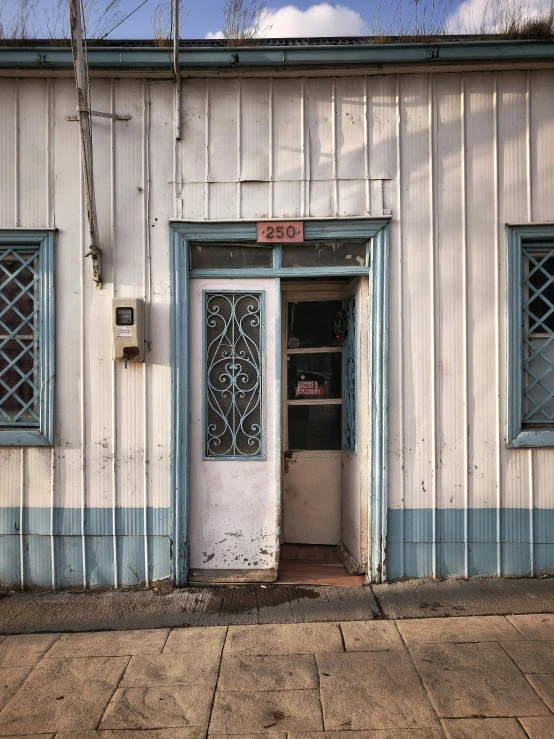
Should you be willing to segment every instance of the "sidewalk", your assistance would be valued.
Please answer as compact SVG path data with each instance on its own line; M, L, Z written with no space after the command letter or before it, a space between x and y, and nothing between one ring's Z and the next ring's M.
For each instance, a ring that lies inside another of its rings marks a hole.
M554 615L547 615L500 616L255 625L64 634L30 634L0 637L0 736L28 736L121 739L202 739L206 736L231 735L246 739L270 733L269 739L324 739L322 732L329 733L329 739L341 739L337 732L349 732L344 739L480 739L549 739L554 736Z

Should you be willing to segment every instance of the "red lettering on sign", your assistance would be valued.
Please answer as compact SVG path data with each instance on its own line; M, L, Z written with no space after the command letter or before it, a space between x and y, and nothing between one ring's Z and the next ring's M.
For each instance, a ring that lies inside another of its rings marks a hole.
M257 239L258 243L299 243L304 241L304 223L301 221L279 221L275 222L270 221L266 222L257 222Z

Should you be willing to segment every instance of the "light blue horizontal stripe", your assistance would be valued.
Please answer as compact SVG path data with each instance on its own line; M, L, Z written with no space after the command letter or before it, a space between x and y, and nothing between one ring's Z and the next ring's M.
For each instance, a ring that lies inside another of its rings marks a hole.
M82 512L80 508L54 508L53 513L48 507L24 508L22 522L19 507L0 507L0 534L20 534L45 535L80 536L82 532ZM115 530L118 535L129 536L145 534L145 513L143 508L115 508ZM85 508L84 529L86 535L113 535L113 508ZM157 536L170 536L170 507L147 507L146 512L146 534ZM51 532L51 518L53 518L53 529Z

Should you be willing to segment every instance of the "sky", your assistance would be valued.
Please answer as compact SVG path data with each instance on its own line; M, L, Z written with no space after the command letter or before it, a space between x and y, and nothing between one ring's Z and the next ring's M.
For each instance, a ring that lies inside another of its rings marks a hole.
M326 36L339 36L402 33L401 25L409 22L415 12L425 16L427 23L444 24L449 32L479 32L482 15L494 18L494 4L500 2L517 5L527 14L533 14L541 4L550 0L344 0L340 2L319 2L312 0L296 0L292 1L268 0L262 24L262 32L265 37ZM110 30L118 19L130 16L106 37L110 40L152 38L153 20L156 12L162 13L162 25L167 25L171 0L111 0L118 3L117 18L106 17L101 10L110 0L84 0L92 9L94 20L102 23L101 35ZM224 0L181 0L181 38L216 38L222 36ZM52 27L54 20L66 17L67 0L0 0L0 21L8 28L14 10L22 3L36 4L32 16L35 27L34 37L49 37L48 27ZM434 16L429 15L431 7Z

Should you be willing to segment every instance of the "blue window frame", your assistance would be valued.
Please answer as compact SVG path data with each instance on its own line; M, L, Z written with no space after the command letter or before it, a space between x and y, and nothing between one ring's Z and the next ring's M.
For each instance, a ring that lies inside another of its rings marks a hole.
M4 446L48 446L53 444L54 371L54 296L53 273L53 231L25 231L17 229L0 231L0 444Z
M507 227L508 252L508 445L514 447L535 447L554 446L554 226L535 225Z
M264 460L262 392L262 365L264 310L264 291L204 291L204 450L204 460Z

